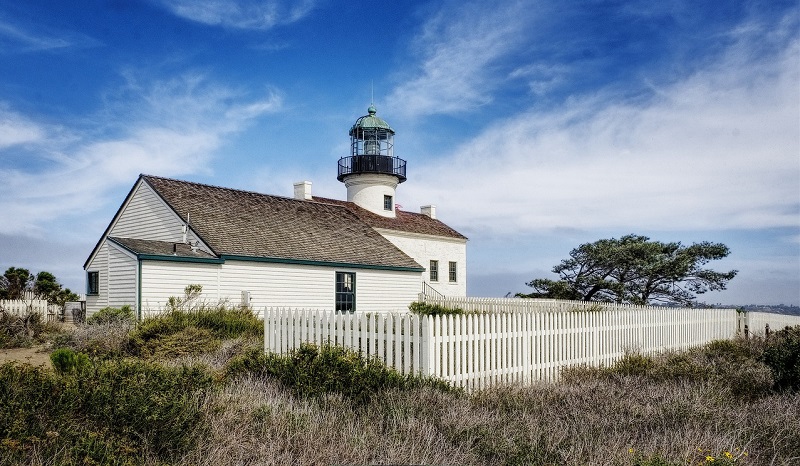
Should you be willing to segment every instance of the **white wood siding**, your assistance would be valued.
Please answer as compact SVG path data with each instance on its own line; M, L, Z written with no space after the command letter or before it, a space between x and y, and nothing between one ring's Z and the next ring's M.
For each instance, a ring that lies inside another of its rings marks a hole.
M103 242L93 260L87 265L86 270L85 281L88 281L88 272L99 272L99 281L98 286L100 292L96 295L91 295L87 294L86 299L86 306L87 318L100 309L107 307L108 299L108 246L107 242ZM88 282L86 288L88 291Z
M107 305L113 307L120 307L124 305L128 305L135 309L137 304L137 271L138 261L135 256L111 243L108 243L108 261L107 274L108 296Z
M184 289L187 285L194 284L202 285L203 289L202 297L215 305L221 298L219 294L218 278L220 268L219 264L211 264L165 261L152 261L144 260L141 267L141 302L143 316L150 312L164 310L168 299L172 296L180 298L184 296Z
M186 219L186 213L180 213L180 218L145 182L140 182L127 205L126 205L110 231L108 236L175 242L182 242L183 238L182 228ZM197 236L190 229L187 235L187 241L198 241ZM201 241L200 248L211 252Z
M87 317L108 306L117 307L129 305L136 310L137 266L138 262L134 256L105 240L93 259L86 268L87 272L99 272L99 294L86 296L86 305Z
M376 270L363 270L353 269L356 274L356 301L357 311L407 311L410 303L418 300L420 291L421 272L400 272ZM330 288L332 295L333 287Z
M436 290L446 296L466 296L466 284L467 280L466 267L466 240L454 238L440 237L381 229L376 229L380 234L426 269L421 275L420 286L422 281L428 283ZM438 281L430 283L429 266L431 260L438 260ZM449 281L449 265L451 261L457 263L457 279L455 283Z
M267 307L279 307L333 310L335 301L335 271L356 272L356 305L358 311L404 311L412 301L417 300L420 289L420 273L388 271L242 261L228 261L223 264L207 264L164 261L144 261L142 265L142 306L144 313L163 310L170 296L182 297L184 288L190 284L199 284L203 286L202 298L213 305L222 300L233 306L241 305L241 291L250 291L250 304L253 309L260 311Z

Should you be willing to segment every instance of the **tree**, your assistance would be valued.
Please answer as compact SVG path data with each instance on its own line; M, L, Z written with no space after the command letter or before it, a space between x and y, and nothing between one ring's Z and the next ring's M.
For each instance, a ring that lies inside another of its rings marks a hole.
M0 299L6 299L13 300L22 299L25 292L31 290L33 282L33 277L28 269L9 267L0 279Z
M80 298L68 288L64 289L53 274L45 271L41 271L36 275L36 279L33 285L33 290L37 297L62 306L68 301L75 301Z
M728 281L735 277L738 271L718 272L702 267L711 261L724 258L731 252L725 244L706 242L685 246L678 242L664 243L657 241L651 241L648 237L630 234L619 238L605 239L581 245L570 252L570 256L551 270L559 276L559 280L535 279L526 284L535 290L529 294L517 293L519 297L564 299L623 303L630 304L666 304L693 305L696 295L711 291L724 290Z
M35 294L37 298L46 300L50 303L62 305L68 301L76 301L80 298L68 288L62 288L62 286L53 274L45 271L40 272L34 277L29 270L21 268L9 267L0 279L0 299L8 299L12 300L23 299L25 291L31 291Z

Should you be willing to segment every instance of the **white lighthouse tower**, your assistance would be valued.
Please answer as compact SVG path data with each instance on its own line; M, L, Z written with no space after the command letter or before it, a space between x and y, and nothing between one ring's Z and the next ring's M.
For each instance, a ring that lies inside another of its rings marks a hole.
M358 118L349 131L351 142L350 155L339 160L338 165L338 180L344 183L347 189L347 200L378 215L395 218L395 190L398 184L406 181L406 161L394 156L393 151L394 131L387 122L376 116L376 109L372 104L368 109L368 114Z

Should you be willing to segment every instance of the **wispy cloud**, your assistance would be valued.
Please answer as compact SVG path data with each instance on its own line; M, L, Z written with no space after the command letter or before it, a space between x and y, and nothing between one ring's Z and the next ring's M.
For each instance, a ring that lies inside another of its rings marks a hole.
M266 113L280 110L282 99L276 91L268 89L262 96L255 97L215 83L201 74L188 73L166 81L140 82L128 76L128 83L110 104L113 110L102 114L98 119L116 118L105 122L112 134L96 137L91 131L81 134L79 129L72 129L80 139L66 144L60 139L48 137L46 126L27 123L32 127L30 139L38 144L35 150L29 150L33 155L53 160L53 153L59 154L58 163L50 164L44 169L11 169L0 171L0 215L4 220L0 225L0 233L13 234L23 233L34 234L47 222L75 217L104 208L102 200L110 190L130 183L140 173L153 173L168 176L205 172L215 151L223 144L225 137L244 128L254 119Z
M461 112L490 102L497 83L497 73L490 68L496 60L506 55L517 46L522 36L521 32L530 14L521 2L507 2L501 7L480 2L469 3L447 4L425 23L412 45L412 53L420 58L420 64L406 76L402 76L404 83L395 88L387 99L390 107L400 114L406 116L420 116L443 113Z
M98 41L83 34L72 32L60 32L40 31L41 27L28 27L10 22L0 16L0 51L7 52L23 52L46 51L76 47L89 47L99 45Z
M7 105L0 104L0 150L14 145L30 143L41 141L45 135L45 130L39 125L31 121L18 113L10 110Z
M162 4L174 14L189 20L209 25L239 29L266 30L282 24L289 24L301 19L311 12L315 5L315 0L307 0L296 2L285 0L162 0Z
M741 35L721 58L673 84L655 89L650 99L630 102L600 92L592 97L576 97L554 110L523 112L490 127L454 151L452 155L421 170L413 194L421 204L437 198L454 223L501 233L544 230L567 226L590 229L694 229L800 227L800 128L800 90L797 85L800 80L800 40L795 33L773 33L772 53L764 48L764 29Z

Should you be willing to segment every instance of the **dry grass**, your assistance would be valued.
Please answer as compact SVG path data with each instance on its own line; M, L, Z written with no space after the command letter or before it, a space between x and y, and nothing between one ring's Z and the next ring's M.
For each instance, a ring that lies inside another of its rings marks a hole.
M209 437L179 462L188 465L252 464L479 464L481 459L468 449L450 441L429 412L417 410L414 405L423 404L437 413L448 412L447 406L454 399L430 390L386 393L382 400L364 408L356 408L340 396L330 395L321 400L298 400L274 381L244 377L230 384L221 391L209 396L203 407L210 421Z
M578 383L544 384L526 387L510 386L491 389L466 397L426 389L387 392L360 408L336 395L319 400L298 400L276 382L245 377L208 396L202 408L211 424L207 438L181 460L180 464L504 464L599 465L633 465L636 457L664 460L637 464L698 464L709 454L720 457L726 452L748 452L735 464L756 465L790 465L800 460L800 395L787 393L770 395L755 401L734 401L709 384L654 382L641 377L627 376L611 380L593 379Z
M92 356L105 357L114 357L124 355L127 351L130 332L135 328L135 323L130 321L115 321L90 325L80 324L71 332L56 342L56 346L69 347Z

